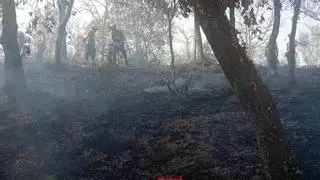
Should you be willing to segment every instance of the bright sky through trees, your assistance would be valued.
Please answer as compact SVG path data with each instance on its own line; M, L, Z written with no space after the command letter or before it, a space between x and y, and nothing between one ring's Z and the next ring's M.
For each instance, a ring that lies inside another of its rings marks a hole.
M279 36L277 39L279 50L279 57L280 61L286 61L284 54L286 50L286 44L288 41L288 35L290 31L291 27L291 19L293 12L291 11L286 11L284 9L281 13L281 23L280 27ZM82 11L80 14L82 4L81 1L75 1L74 8L78 13L76 17L71 17L70 21L76 18L79 23L85 25L89 24L92 19L90 13ZM18 24L20 28L18 29L23 31L27 25L30 18L28 14L28 8L22 9L17 9L17 18ZM182 18L175 20L177 26L181 27L191 35L192 35L193 31L193 19L191 18L187 19ZM297 39L301 31L309 31L304 24L305 23L309 25L315 24L315 22L309 18L304 18L303 14L298 22L303 22L298 25L297 34ZM175 48L179 51L180 48L186 48L180 43L175 41ZM303 65L304 63L298 57L298 65ZM103 14L103 7L97 10ZM181 38L176 36L176 40ZM204 36L203 40L206 41L205 36Z

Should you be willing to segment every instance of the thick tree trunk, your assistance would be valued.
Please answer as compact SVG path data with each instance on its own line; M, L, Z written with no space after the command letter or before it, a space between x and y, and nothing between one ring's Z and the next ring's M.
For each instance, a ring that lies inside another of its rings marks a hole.
M194 60L195 62L199 62L203 63L205 60L204 54L203 51L202 36L201 38L200 22L199 15L198 15L195 10L194 17L194 24L195 40L194 47Z
M62 54L63 51L62 50L63 43L62 42L64 39L65 34L66 30L66 26L69 19L71 15L72 8L73 6L74 0L70 0L69 4L67 5L67 9L64 17L63 18L61 17L62 20L59 23L58 28L58 32L55 47L55 60L57 65L59 65L61 64ZM60 3L59 7L60 11L65 10L63 7L64 7L62 0L58 1L58 3ZM60 13L62 13L61 11Z
M289 69L289 70L291 78L291 82L294 83L296 82L295 77L296 60L295 57L296 52L295 51L296 45L297 45L295 40L297 25L297 23L300 11L301 1L302 0L295 0L294 3L294 15L292 19L292 25L291 32L289 36L289 52L286 53Z
M273 71L276 75L278 72L278 68L277 70L278 62L279 62L278 57L276 51L277 38L279 33L280 22L281 14L281 5L282 7L280 0L274 0L274 19L272 32L271 34L267 48L267 59L268 65L271 71Z
M61 63L62 55L61 51L62 53L62 48L61 48L63 37L63 33L65 29L64 27L59 27L58 29L58 33L56 41L55 50L55 60L57 65L60 65Z
M4 89L7 94L9 98L9 102L13 102L19 98L23 98L22 94L28 90L23 70L21 57L19 52L19 48L17 40L17 30L18 28L16 18L16 13L14 0L6 0L2 2L2 11L3 15L2 20L2 26L3 24L1 42L3 47L5 56L4 71Z
M275 180L286 179L287 175L285 168L285 164L288 159L288 152L285 140L284 131L279 117L279 113L266 86L262 81L259 76L252 61L247 56L243 48L240 46L235 33L227 18L224 13L226 9L207 8L218 6L212 0L202 0L200 1L193 1L195 7L199 8L197 12L200 12L200 24L223 70L226 77L229 81L244 108L249 116L253 121L255 125L258 145L260 151L266 179Z

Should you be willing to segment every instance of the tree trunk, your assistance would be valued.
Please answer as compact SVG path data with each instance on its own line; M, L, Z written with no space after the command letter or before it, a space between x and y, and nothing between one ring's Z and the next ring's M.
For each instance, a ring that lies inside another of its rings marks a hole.
M191 62L190 61L190 52L189 45L190 47L189 36L188 38L187 34L185 34L186 42L186 47L187 59L187 63Z
M174 76L176 76L175 69L175 60L173 46L172 30L172 19L169 15L168 13L168 23L169 43L171 56L171 60L172 74L172 81L174 82L172 82L175 87L175 81L176 77Z
M194 29L195 33L194 54L194 60L195 62L199 62L203 63L205 60L203 51L203 47L201 34L200 27L200 22L199 15L198 15L195 10L194 17Z
M235 8L234 7L230 7L229 9L230 13L229 16L230 14L230 23L234 29L235 27Z
M108 4L107 0L105 2L105 9L103 18L103 22L102 37L101 49L100 54L100 62L103 63L105 59L105 51L106 41L105 36L106 32L105 28L106 29L107 20L108 16Z
M2 11L3 15L2 20L2 34L1 41L3 48L5 56L4 71L4 89L8 96L10 102L14 102L19 97L24 97L21 95L28 90L24 74L24 70L23 70L21 57L19 52L19 48L17 40L17 30L18 28L16 18L16 13L15 4L14 0L6 0L2 2Z
M295 83L296 82L295 77L296 59L295 58L296 51L295 53L296 44L297 45L295 40L297 25L297 23L300 11L301 1L302 0L295 0L294 3L294 13L292 21L292 25L291 32L289 36L289 50L286 55L287 57L288 65L291 78L291 83Z
M276 51L277 38L279 33L280 22L281 12L281 5L282 7L280 0L274 0L274 19L272 32L271 34L267 48L267 59L268 65L271 71L276 74L278 73L278 71L277 67L279 62L278 57Z
M62 42L61 47L61 59L63 60L67 59L67 41L66 43L67 39L67 33L65 28L62 36L62 39L61 44Z
M60 65L61 63L61 58L62 58L61 54L62 50L61 46L63 38L64 27L60 27L59 25L57 39L56 38L55 54L55 60L57 65Z
M64 17L63 18L61 17L62 20L59 23L58 28L58 32L55 47L55 60L57 65L59 65L61 64L62 52L63 52L62 49L63 44L62 42L64 39L65 34L66 30L66 26L69 19L71 15L72 8L73 6L74 0L70 0L69 4L68 4L66 9L67 9ZM64 5L62 1L63 0L59 0L58 3L60 11L65 10ZM60 13L64 14L61 12L60 12Z
M224 13L226 9L206 8L209 7L214 7L218 5L210 0L203 0L199 1L194 1L194 6L200 8L196 10L200 13L200 24L226 76L250 119L252 119L255 125L258 145L260 151L266 179L272 180L285 179L288 177L284 167L288 159L288 150L285 141L284 131L279 118L279 113L267 88L260 78L253 63L246 54L244 49L240 46L235 33L232 29L233 29Z
M62 23L66 14L66 11L67 5L64 1L66 0L58 0L58 4L59 14L59 23ZM64 31L62 33L62 37L61 44L60 49L61 47L61 58L62 60L66 59L67 55L66 37L66 29L64 29Z

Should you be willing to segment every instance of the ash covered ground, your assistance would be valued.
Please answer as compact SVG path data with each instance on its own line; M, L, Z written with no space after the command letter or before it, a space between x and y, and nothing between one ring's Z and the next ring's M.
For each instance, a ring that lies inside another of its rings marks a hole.
M222 76L220 68L216 66L204 68L186 66L178 68L177 75L180 79L178 83L189 77L193 87L182 96L176 96L166 90L164 80L170 77L170 71L164 68L122 68L110 67L96 68L67 66L57 71L52 65L27 63L24 67L28 85L33 91L19 108L6 105L6 95L1 92L0 117L0 179L150 179L160 176L181 176L186 179L262 179L261 166L255 138L255 132L237 99L227 88L228 84ZM297 152L297 158L303 179L320 179L320 80L320 68L297 68L297 85L290 86L285 67L281 69L281 76L276 78L268 76L264 67L258 69L278 105L290 148Z

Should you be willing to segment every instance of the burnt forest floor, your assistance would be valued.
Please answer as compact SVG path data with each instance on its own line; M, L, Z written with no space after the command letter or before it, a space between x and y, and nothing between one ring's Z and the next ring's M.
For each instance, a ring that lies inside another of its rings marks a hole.
M28 85L33 91L19 108L7 106L5 94L0 94L0 179L103 179L156 179L156 177L172 177L181 176L185 179L262 179L261 166L254 131L236 98L232 95L219 95L213 90L202 92L188 92L185 96L180 97L165 93L148 94L142 90L170 73L151 68L102 68L98 69L68 66L58 71L49 65L41 66L25 65L25 71ZM270 78L262 74L278 105L290 148L297 152L297 159L303 179L320 179L320 69L307 69L299 68L297 72L297 85L289 87L287 77Z

